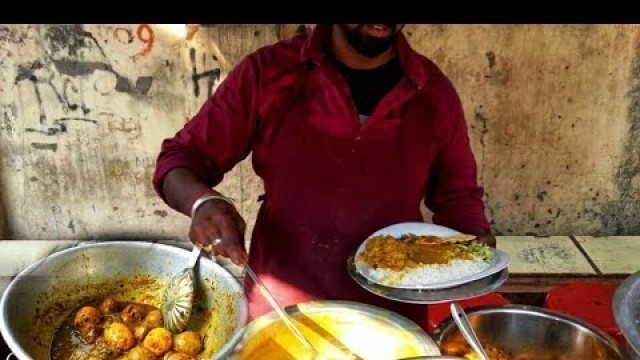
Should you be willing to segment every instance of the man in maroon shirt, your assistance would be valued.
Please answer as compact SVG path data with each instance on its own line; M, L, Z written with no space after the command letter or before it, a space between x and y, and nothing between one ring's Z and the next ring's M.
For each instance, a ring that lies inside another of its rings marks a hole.
M434 213L433 222L467 233L479 235L482 241L493 244L482 201L483 189L478 186L476 164L470 146L461 102L452 84L432 62L412 49L397 24L343 24L339 25L319 25L312 31L258 50L242 60L195 116L174 137L163 141L153 182L158 193L173 209L193 217L189 235L194 244L213 245L214 253L228 257L238 265L247 260L282 306L318 299L359 301L391 309L407 316L426 327L426 306L397 303L370 294L350 279L346 270L346 261L366 237L384 226L407 221L422 221L420 210L421 200ZM253 233L249 257L244 248L245 224L232 202L212 189L239 162L251 152L254 171L263 179L265 192ZM272 310L252 283L246 282L252 318Z

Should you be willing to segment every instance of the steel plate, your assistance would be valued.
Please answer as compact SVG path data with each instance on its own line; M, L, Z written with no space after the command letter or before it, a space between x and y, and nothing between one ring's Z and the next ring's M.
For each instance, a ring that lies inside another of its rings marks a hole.
M391 300L408 303L417 304L434 304L454 301L458 301L484 295L496 290L508 279L508 269L506 268L499 272L487 277L458 286L449 288L432 290L426 289L410 289L396 288L384 286L368 280L357 271L354 262L354 258L352 255L348 260L348 272L355 282L368 291L374 294Z

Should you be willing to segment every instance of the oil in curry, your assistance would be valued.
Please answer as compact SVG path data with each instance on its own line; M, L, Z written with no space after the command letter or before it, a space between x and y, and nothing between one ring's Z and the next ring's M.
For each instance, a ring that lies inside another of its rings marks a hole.
M107 297L86 304L75 311L67 318L55 334L51 346L51 360L108 360L117 359L140 360L199 360L203 347L203 342L199 333L192 331L185 331L178 334L173 334L163 327L163 320L159 309L153 306L131 302L118 302L111 298Z

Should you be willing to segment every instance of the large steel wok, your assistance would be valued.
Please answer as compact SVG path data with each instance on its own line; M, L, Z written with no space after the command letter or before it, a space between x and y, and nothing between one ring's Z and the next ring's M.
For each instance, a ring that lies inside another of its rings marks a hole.
M109 295L121 301L134 301L159 306L165 285L170 277L184 268L190 252L177 247L149 242L131 241L111 241L96 243L86 243L54 254L32 265L19 274L7 288L0 301L0 332L14 355L20 359L48 360L51 341L57 328L69 313L90 299ZM210 259L202 257L196 267L196 310L189 324L189 328L207 335L203 358L224 359L241 338L248 318L247 304L243 289L237 280L225 269Z
M483 346L489 353L492 348L501 352L497 357L501 359L520 360L620 360L624 358L617 344L604 332L579 319L554 311L533 306L515 305L491 306L476 308L467 312L471 324ZM447 318L433 333L443 355L456 355L466 352L468 347L465 341L452 318Z

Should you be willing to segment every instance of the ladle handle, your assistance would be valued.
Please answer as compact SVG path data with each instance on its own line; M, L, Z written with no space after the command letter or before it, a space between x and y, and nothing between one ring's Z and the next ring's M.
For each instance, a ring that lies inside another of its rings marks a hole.
M246 274L248 274L262 294L280 317L283 322L294 334L299 340L313 355L315 360L321 357L315 348L314 348L304 336L295 326L283 308L279 305L263 283L248 264L249 263L243 262L244 268Z
M201 248L198 246L194 245L190 256L188 264L188 268L193 269L195 266L198 260L201 253Z
M490 360L488 356L482 347L480 342L470 324L469 320L464 311L456 302L452 302L450 307L451 309L451 313L462 334L469 344L480 358L480 360Z

